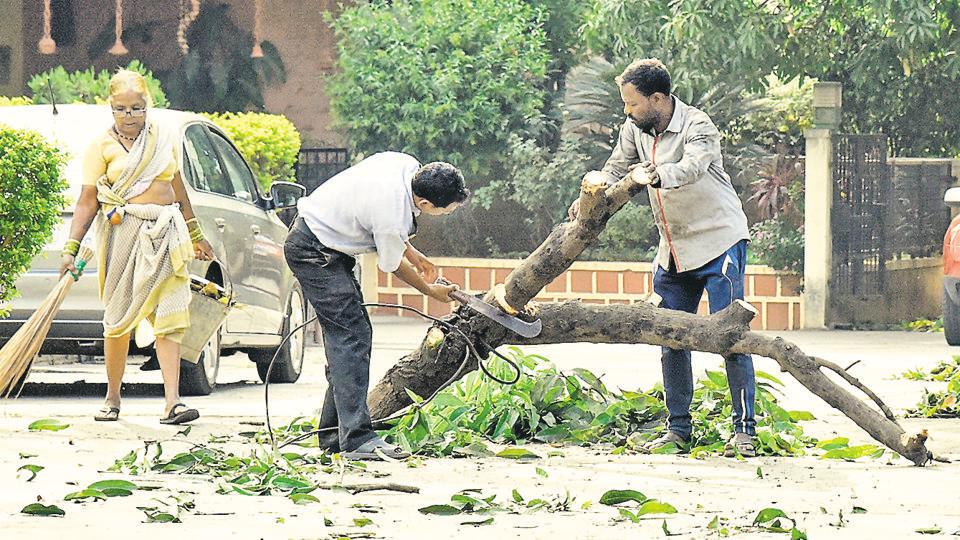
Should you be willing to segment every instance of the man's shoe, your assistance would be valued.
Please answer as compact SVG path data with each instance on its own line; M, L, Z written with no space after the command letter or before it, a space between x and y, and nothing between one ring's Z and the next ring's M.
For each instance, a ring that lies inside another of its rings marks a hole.
M676 446L678 450L683 450L685 446L689 443L689 438L685 438L675 432L668 430L665 434L658 438L648 442L640 447L640 452L649 454L654 453L672 444Z
M411 454L398 446L387 443L379 437L376 437L364 443L355 450L342 453L342 458L352 461L359 461L368 460L373 461L402 460L408 458Z
M751 435L744 433L736 433L732 439L725 444L724 451L724 457L734 457L741 456L745 458L755 457L756 453L755 444Z

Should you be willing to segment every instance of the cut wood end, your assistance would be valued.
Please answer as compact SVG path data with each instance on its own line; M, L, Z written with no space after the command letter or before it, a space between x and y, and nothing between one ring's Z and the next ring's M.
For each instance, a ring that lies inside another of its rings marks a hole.
M589 182L585 179L582 183L581 187L581 191L585 194L591 196L595 196L600 193L604 192L606 188L606 184L600 184Z
M738 304L745 309L746 309L753 313L755 316L759 314L759 311L753 306L749 303L743 300L742 300L737 299L736 302Z
M431 327L426 336L425 341L426 346L430 349L433 350L439 347L443 342L445 338L445 333L437 327Z
M504 284L496 284L492 290L493 294L493 298L500 309L506 313L513 316L517 315L519 311L508 303L505 298L506 293Z

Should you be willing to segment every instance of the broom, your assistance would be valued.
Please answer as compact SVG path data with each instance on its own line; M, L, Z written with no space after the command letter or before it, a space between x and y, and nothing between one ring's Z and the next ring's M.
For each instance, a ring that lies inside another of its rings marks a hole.
M31 316L0 350L0 395L8 399L20 380L24 378L40 348L61 305L72 285L81 275L86 264L92 257L94 251L86 246L81 246L77 255L75 264L78 274L65 273L55 287Z

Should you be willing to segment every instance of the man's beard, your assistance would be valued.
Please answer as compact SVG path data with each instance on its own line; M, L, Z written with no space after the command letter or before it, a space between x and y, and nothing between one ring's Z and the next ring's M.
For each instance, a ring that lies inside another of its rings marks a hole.
M638 119L633 116L629 116L630 120L642 131L649 132L653 131L656 125L656 119L651 117L642 120Z

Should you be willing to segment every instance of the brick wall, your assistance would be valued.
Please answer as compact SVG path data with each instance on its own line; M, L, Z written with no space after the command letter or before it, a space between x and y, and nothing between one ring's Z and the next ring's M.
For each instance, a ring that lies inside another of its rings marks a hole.
M585 302L604 304L643 302L652 291L653 263L577 262L567 271L545 287L535 300L545 302L579 299ZM751 326L759 330L792 330L801 328L801 301L799 293L800 276L778 272L766 266L748 265L745 287L745 299L760 311ZM434 258L441 275L472 293L484 292L497 283L503 283L508 274L519 264L519 260L454 258ZM427 298L392 275L379 272L374 264L364 264L364 270L377 271L377 283L369 282L369 287L375 289L375 296L379 302L401 304L417 308L437 317L450 313L452 305ZM415 317L415 314L394 308L378 308L374 313ZM706 294L700 305L700 313L708 313ZM365 290L368 299L374 296L373 290Z

